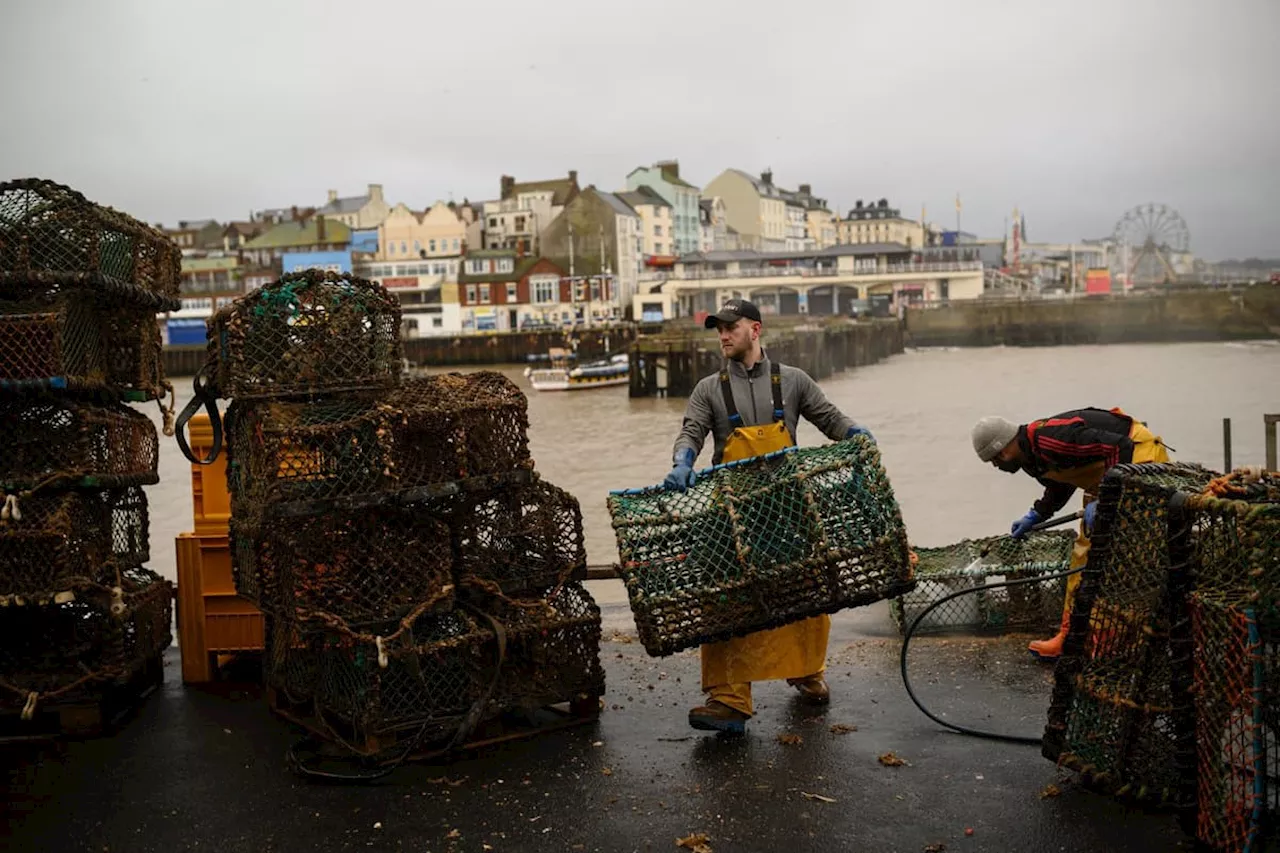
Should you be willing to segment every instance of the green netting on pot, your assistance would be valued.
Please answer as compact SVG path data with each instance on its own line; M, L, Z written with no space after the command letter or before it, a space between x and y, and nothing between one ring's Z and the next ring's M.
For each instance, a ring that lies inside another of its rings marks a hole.
M1019 541L1008 536L968 539L946 547L913 548L919 560L915 570L917 588L892 600L889 613L900 632L905 632L928 607L948 595L978 585L1061 573L1067 570L1076 533L1068 531L1036 531ZM958 597L934 609L915 629L919 634L953 631L962 633L1053 632L1060 623L1066 580L1061 578L1038 583L986 590Z
M656 487L611 493L607 502L619 548L619 572L625 583L640 638L651 655L659 655L905 594L914 587L905 527L876 445L863 436L820 447L789 450L705 470L693 487L681 492Z

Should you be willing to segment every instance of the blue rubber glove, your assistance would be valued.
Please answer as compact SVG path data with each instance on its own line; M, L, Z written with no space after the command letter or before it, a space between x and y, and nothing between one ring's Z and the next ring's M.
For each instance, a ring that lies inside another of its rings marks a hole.
M1097 499L1087 504L1084 509L1084 522L1086 531L1092 532L1095 521L1097 509Z
M695 484L697 476L692 466L696 456L691 449L686 449L676 458L674 467L664 480L663 485L665 489L675 491L684 491Z
M1031 530L1031 528L1042 520L1040 515L1036 510L1031 509L1021 518L1013 523L1011 530L1011 534L1014 539L1023 539Z
M857 435L861 435L866 437L874 444L876 443L874 437L869 430L861 426L855 425L850 427L846 434L845 439L849 439Z

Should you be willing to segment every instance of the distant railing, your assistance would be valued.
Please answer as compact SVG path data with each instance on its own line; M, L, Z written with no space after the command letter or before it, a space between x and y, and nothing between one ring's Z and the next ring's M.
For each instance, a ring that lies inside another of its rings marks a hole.
M671 274L672 279L683 280L722 279L796 276L805 277L864 276L899 274L934 273L980 271L984 268L981 261L881 264L848 270L840 270L834 267L749 267L735 271L693 268L686 266L682 274Z

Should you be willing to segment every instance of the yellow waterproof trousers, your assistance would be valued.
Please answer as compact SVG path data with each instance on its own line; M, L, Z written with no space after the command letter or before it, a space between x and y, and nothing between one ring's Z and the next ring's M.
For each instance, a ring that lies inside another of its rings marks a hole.
M1144 425L1135 420L1131 428L1129 437L1134 443L1132 464L1170 462L1164 443ZM1101 462L1084 468L1046 473L1046 478L1075 485L1084 492L1083 506L1097 498L1102 478L1106 472ZM1082 519L1068 567L1074 569L1082 567L1087 563L1091 542ZM1068 577L1063 612L1064 625L1069 616L1083 574L1077 573Z
M712 701L716 701L748 715L754 714L750 682L775 679L803 680L823 674L830 626L830 616L822 615L779 627L720 642L706 644L701 647L702 687ZM732 462L783 449L793 444L783 422L768 425L739 428L727 439L721 462Z

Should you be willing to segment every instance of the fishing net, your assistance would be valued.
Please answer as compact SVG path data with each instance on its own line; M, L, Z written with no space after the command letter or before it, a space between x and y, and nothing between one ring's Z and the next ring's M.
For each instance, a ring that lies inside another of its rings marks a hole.
M96 486L148 485L158 482L158 435L150 418L124 405L116 404L101 405L62 398L43 397L32 399L0 399L0 432L5 438L5 453L0 456L0 489L13 491L56 483Z
M1211 482L1207 493L1188 495L1174 505L1181 511L1180 526L1173 540L1174 559L1185 562L1195 583L1186 607L1188 630L1174 633L1172 644L1175 666L1174 693L1179 744L1178 769L1184 784L1183 827L1215 850L1258 850L1261 837L1275 833L1274 819L1280 808L1280 475L1252 476L1238 472Z
M529 709L603 694L604 676L599 660L600 611L582 586L571 583L543 598L490 600L473 607L423 615L354 632L341 629L309 630L281 619L270 619L265 670L265 683L313 724L355 753L369 755L389 750L399 741L416 739L423 748L453 735L472 706L482 705L481 718L514 708ZM500 650L496 635L500 625L506 646Z
M528 446L527 398L503 374L487 371L468 375L450 374L408 380L394 391L325 398L306 402L233 402L226 420L230 443L228 483L239 513L273 504L387 495L465 479L532 470Z
M209 354L213 383L223 397L244 399L317 394L388 388L397 385L401 373L400 308L398 302L382 285L346 274L310 270L284 275L281 279L234 301L217 312L208 322Z
M1091 785L1110 793L1158 803L1180 803L1170 648L1170 631L1186 572L1172 574L1169 541L1172 498L1179 492L1200 492L1214 475L1195 465L1144 464L1115 466L1103 479L1089 557L1073 607L1069 632L1058 664L1043 746L1044 756L1082 774Z
M431 515L429 506L411 505L361 508L293 518L286 523L266 523L232 514L231 541L237 591L265 611L352 624L401 618L421 602L434 597L442 608L452 603L452 554L448 526Z
M863 436L821 447L789 450L710 469L688 491L676 492L654 487L609 495L608 503L620 555L619 574L625 581L640 639L649 653L655 656L905 594L914 587L905 527L876 446Z
M44 390L107 391L130 394L136 399L159 399L166 387L162 361L162 341L154 310L105 303L90 292L73 291L46 298L19 300L0 299L0 390Z
M162 233L116 210L93 203L71 188L46 180L24 179L0 184L0 297L17 298L71 288L91 287L99 292L157 304L174 300L179 294L181 251Z
M579 501L567 492L541 480L481 492L468 492L451 499L449 519L455 551L455 572L460 584L486 585L495 584L502 593L511 594L586 578L586 556L582 516Z
M173 585L146 569L132 568L121 571L112 584L120 590L119 596L96 586L64 592L55 603L4 607L0 621L0 713L34 712L40 703L90 698L107 684L125 681L170 645Z
M962 541L951 546L913 549L919 560L915 569L916 589L891 601L890 614L901 633L906 631L926 609L949 594L983 584L1024 579L1064 572L1068 569L1075 533L1067 531L1037 531L1019 541L1007 536ZM914 629L921 634L949 631L992 633L1015 632L1037 632L1056 629L1060 622L1066 581L1062 579L980 591L952 599L931 612Z
M108 583L101 578L112 574L117 566L140 565L149 559L146 495L139 486L116 489L51 492L38 492L22 498L9 495L0 525L0 596L43 599L83 583Z

